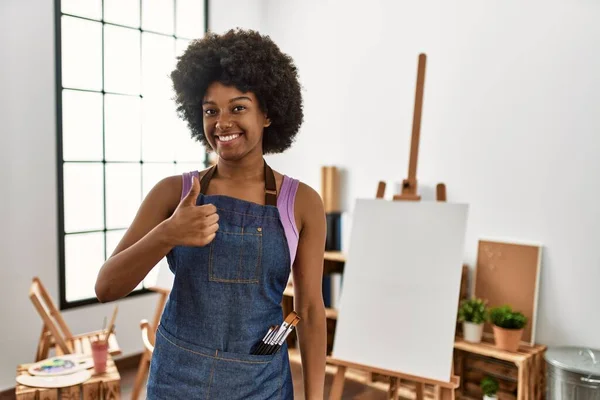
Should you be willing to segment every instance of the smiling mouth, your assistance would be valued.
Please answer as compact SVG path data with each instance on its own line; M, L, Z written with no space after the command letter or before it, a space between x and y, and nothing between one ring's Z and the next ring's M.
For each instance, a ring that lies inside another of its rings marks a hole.
M233 141L239 138L242 134L243 133L233 133L231 134L223 135L225 134L217 135L216 134L216 138L218 142L224 143L228 143Z

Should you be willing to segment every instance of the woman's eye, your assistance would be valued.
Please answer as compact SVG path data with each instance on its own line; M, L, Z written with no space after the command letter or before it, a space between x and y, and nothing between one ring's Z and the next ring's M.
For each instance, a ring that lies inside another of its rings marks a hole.
M204 111L205 115L207 115L211 116L215 114L215 110L211 109L207 109Z
M240 105L233 108L235 109L232 109L236 112L242 111L246 109L246 107Z

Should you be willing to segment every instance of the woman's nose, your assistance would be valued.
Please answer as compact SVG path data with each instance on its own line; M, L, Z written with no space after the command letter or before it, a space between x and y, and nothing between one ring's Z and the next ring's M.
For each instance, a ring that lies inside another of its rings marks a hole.
M232 121L228 118L220 117L217 122L216 127L217 129L221 130L225 130L229 129L233 126Z

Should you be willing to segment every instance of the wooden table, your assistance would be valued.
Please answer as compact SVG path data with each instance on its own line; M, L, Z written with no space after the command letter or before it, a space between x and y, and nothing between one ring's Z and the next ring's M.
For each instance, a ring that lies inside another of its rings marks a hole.
M81 399L86 400L118 400L121 398L120 391L120 375L111 356L109 356L107 363L107 368L105 373L95 375L93 369L90 370L93 374L90 379L78 385L62 388L38 388L21 385L17 385L15 390L16 394L16 400L77 400ZM22 364L17 367L17 375L28 374L28 368L33 364Z
M530 346L522 345L517 352L511 352L498 349L491 339L485 339L480 343L471 343L457 337L454 344L455 354L455 361L454 370L461 378L461 385L458 390L460 398L481 398L481 391L479 387L479 381L482 376L489 375L499 380L500 386L499 399L538 400L545 398L545 363L544 356L547 346L543 345ZM512 394L516 391L516 396Z

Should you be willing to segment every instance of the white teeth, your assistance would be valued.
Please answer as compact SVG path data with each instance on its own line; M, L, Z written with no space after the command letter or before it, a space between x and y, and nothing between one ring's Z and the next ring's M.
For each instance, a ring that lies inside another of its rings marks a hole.
M218 137L220 141L226 142L235 139L241 135L237 134L231 134L233 135L224 136L220 136Z

